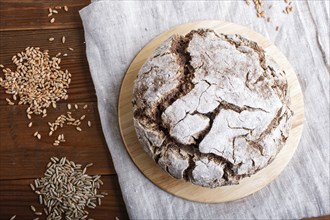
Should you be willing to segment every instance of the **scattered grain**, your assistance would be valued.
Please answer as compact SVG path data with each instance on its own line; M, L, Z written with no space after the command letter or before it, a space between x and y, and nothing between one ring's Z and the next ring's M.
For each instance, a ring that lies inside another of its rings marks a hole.
M35 188L33 184L30 184L30 186L31 190L35 191Z
M288 14L292 12L293 10L293 6L289 4L290 5L286 6L285 11L286 14ZM290 3L291 3L291 2L290 1Z
M7 103L10 105L14 105L14 103L8 98L6 98Z
M87 168L93 166L93 163L90 163L86 165Z
M261 11L260 14L261 17L265 17L265 11Z
M0 64L0 68L4 68L4 65Z
M51 43L53 41L56 39L52 37L48 39Z
M71 110L71 104L69 102L67 105L68 110Z
M39 133L38 132L37 137L40 141L41 137L41 134Z
M67 57L68 55L66 52L64 55L63 53L63 57Z
M42 206L43 202L43 199L41 195L39 195L39 202Z
M86 103L83 107L83 109L86 109L88 106Z
M36 212L36 208L32 205L30 207L33 212Z
M14 220L16 217L16 215L13 215L10 219L10 220Z
M66 40L66 37L64 36L62 36L62 43L64 44Z
M64 8L64 11L68 12L69 11L68 6L65 5L63 8Z
M88 121L87 123L90 128L92 126L91 121Z
M53 10L52 13L57 14L58 14L58 11L57 10Z
M77 129L80 133L82 130L80 127L76 127L76 131Z
M266 18L266 14L267 14L266 10L264 8L265 3L263 3L267 1L259 0L253 0L254 6L256 13L257 17L264 18L268 21L266 22L270 22L270 19ZM284 8L283 13L288 14L292 12L293 11L292 2L289 2L289 0L284 0L284 1L287 5L285 9ZM250 4L250 0L245 0L245 2L248 6ZM269 10L272 9L273 5L269 5L268 8Z
M68 50L73 51L74 51L74 49L69 47Z
M38 131L36 131L33 136L37 137L36 136L38 135Z
M80 120L84 120L86 116L87 115L82 115L80 118Z
M74 105L75 109L78 109L79 108L77 104Z
M55 18L51 18L50 21L50 23L54 23L55 22Z
M32 127L33 123L31 121L28 125L28 127Z
M34 214L38 216L41 216L42 214L42 212L35 212Z
M59 53L57 53L55 57L57 57L61 56L61 55L60 51Z
M52 13L52 8L48 8L49 13Z
M58 9L62 9L62 6L56 6L53 8Z

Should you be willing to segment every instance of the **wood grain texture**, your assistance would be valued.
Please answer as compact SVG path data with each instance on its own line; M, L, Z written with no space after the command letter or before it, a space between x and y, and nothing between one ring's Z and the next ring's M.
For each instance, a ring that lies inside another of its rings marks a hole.
M90 3L89 0L62 1L58 0L47 1L43 0L24 0L18 1L8 0L10 1L0 0L0 13L1 17L0 22L0 31L20 30L43 29L56 29L77 28L81 28L82 26L78 11ZM48 8L56 6L63 6L68 5L69 11L65 12L62 10L58 10L60 14L54 14L55 22L51 24L50 21L49 23L50 18L46 16L48 15Z
M315 217L311 218L304 218L304 220L330 220L330 215L326 215L326 216Z
M53 156L61 157L65 156L70 160L82 163L87 163L91 162L95 164L89 171L93 174L115 174L114 168L112 162L102 131L96 103L93 102L89 103L79 103L80 108L77 110L73 109L71 110L73 118L79 118L83 115L87 115L80 126L83 130L81 133L72 126L67 125L59 129L51 136L47 135L50 131L47 122L54 122L56 118L62 114L66 114L68 110L65 103L58 104L56 109L49 108L47 117L43 118L40 116L33 116L31 120L27 119L25 112L26 106L19 105L11 106L0 106L0 135L1 139L0 146L0 153L1 157L0 164L0 169L1 179L10 179L31 178L40 177L43 173L45 164L49 163L49 158ZM57 147L52 145L57 136L63 133L65 136L66 142ZM41 141L33 136L35 131L39 131L42 136ZM92 123L92 127L88 127L87 122L89 119ZM31 121L34 123L30 129L27 125ZM85 104L89 104L87 109L81 109ZM9 172L14 169L16 172Z
M30 205L34 205L39 212L45 207L40 205L38 201L38 196L29 188L29 184L33 182L33 179L21 179L19 180L9 180L1 181L0 194L0 220L8 220L12 215L17 215L16 219L20 220L25 219L32 219L36 217L30 209ZM102 200L102 204L95 209L87 209L90 213L89 217L97 220L105 219L114 220L116 216L121 220L128 219L127 213L124 208L124 203L120 193L120 189L116 175L105 175L107 176L102 176L102 180L104 183L99 192L107 192L109 196L105 196ZM45 219L44 215L43 217L39 219Z
M72 82L68 91L69 99L58 104L56 109L49 109L47 118L32 117L33 124L32 128L26 127L29 121L24 113L27 106L8 106L4 98L11 97L4 93L4 89L0 87L0 219L9 219L13 214L17 215L17 219L33 219L33 215L28 206L37 203L37 198L29 188L29 184L33 179L42 177L50 156L66 157L70 160L84 164L93 162L94 166L88 169L88 174L101 174L104 185L102 190L108 192L109 196L102 200L102 206L91 211L90 217L97 219L114 219L118 217L122 219L128 219L127 213L109 151L104 138L99 117L94 86L90 74L85 52L84 34L78 10L89 4L89 0L52 1L40 0L5 1L0 0L0 63L13 70L15 66L11 63L11 57L29 46L39 47L44 50L48 49L52 57L59 52L68 54L68 57L62 57L61 67L70 71L72 75ZM47 121L52 121L58 116L67 112L66 103L78 103L80 107L88 103L88 109L72 110L73 115L80 116L86 113L86 118L82 125L83 131L79 132L72 127L67 126L55 134L64 133L66 142L58 147L51 146L56 136L49 137ZM59 6L68 5L69 13L59 9L59 14L55 15L56 20L54 24L49 23L50 18L47 17L49 7ZM43 138L39 141L32 136L35 130L40 130ZM61 43L61 36L66 36L66 44ZM92 127L88 129L87 120L92 121ZM56 41L48 42L49 37L54 37ZM71 47L75 50L70 52L67 47ZM0 70L0 77L4 76Z
M155 38L143 48L133 61L130 66L123 81L120 93L118 108L119 122L122 136L126 147L133 161L145 176L162 189L166 191L182 198L194 201L212 203L231 201L245 197L263 188L279 175L291 159L298 145L302 132L304 117L304 106L302 92L296 75L292 67L284 56L271 42L261 35L247 28L231 23L219 21L200 21L177 26ZM193 29L199 28L210 28L215 30L219 33L232 34L239 34L251 40L258 42L266 51L282 68L287 74L288 82L290 90L291 102L291 107L294 112L292 128L287 143L280 152L272 163L257 173L248 178L244 178L239 185L221 187L213 189L206 188L189 183L182 180L178 180L170 176L159 167L144 151L140 145L136 135L133 123L133 112L131 103L133 84L139 70L144 62L159 45L170 36L176 33L184 35Z

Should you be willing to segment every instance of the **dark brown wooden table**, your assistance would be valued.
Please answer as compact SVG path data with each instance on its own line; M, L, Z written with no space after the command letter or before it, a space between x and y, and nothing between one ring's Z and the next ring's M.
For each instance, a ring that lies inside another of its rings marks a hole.
M26 127L29 121L25 113L27 106L18 105L9 106L5 100L9 95L5 94L4 89L0 88L0 219L8 219L13 215L17 215L16 219L31 219L35 217L29 207L38 203L38 197L30 190L29 185L35 178L42 177L50 156L65 157L78 163L86 164L91 162L95 165L88 169L89 174L101 174L104 185L101 190L109 193L102 201L102 205L91 211L90 217L97 219L128 219L127 213L109 151L102 132L97 106L97 101L85 53L84 35L81 21L78 10L89 4L89 0L52 1L38 0L6 1L0 0L0 63L12 69L16 66L10 61L12 56L30 46L39 47L43 50L47 48L52 56L59 52L68 53L68 57L62 57L61 67L70 71L72 75L72 80L69 91L69 100L59 102L56 111L50 107L47 118L33 117L33 128ZM84 129L79 133L72 127L65 128L63 132L66 136L66 142L59 147L53 147L54 137L43 136L40 141L33 137L33 133L38 130L46 134L49 128L47 122L52 121L61 114L65 114L67 110L66 103L77 103L81 106L88 104L88 108L86 112L86 118L92 122L92 127ZM53 15L56 19L54 23L49 23L48 12L48 7L68 5L69 11L58 10L59 14ZM65 44L61 43L61 36L66 36ZM47 41L51 37L56 39L52 42ZM74 52L67 50L68 47L74 48ZM4 76L1 71L0 76Z
M68 1L51 0L31 0L11 1L0 0L0 63L12 69L15 67L10 60L12 56L30 46L39 47L43 50L47 48L52 56L59 52L68 53L68 57L62 57L61 67L70 71L72 75L71 87L68 91L69 99L58 103L57 109L49 109L47 118L36 117L32 120L34 124L32 128L27 127L29 121L25 114L26 106L19 105L9 106L5 100L9 95L5 94L4 89L0 88L0 219L9 219L12 215L17 215L16 219L31 219L35 217L28 206L35 205L38 209L38 198L30 189L29 185L34 179L42 177L47 163L52 156L61 157L65 156L70 160L84 164L91 162L95 165L88 169L88 174L101 174L104 182L102 190L109 193L102 201L102 205L90 211L90 217L97 219L128 219L127 213L109 151L102 132L97 106L97 101L85 53L84 34L78 11L85 6L89 4L90 0L72 0ZM48 131L47 121L52 121L61 114L65 114L67 110L67 103L76 103L81 106L88 104L85 117L92 122L92 127L77 133L72 127L65 127L63 131L66 135L66 142L59 147L52 146L54 138L44 135L40 141L33 137L33 133L37 130L44 133ZM52 24L47 16L49 7L68 5L69 11L58 10L59 14L55 15L56 21ZM66 42L63 46L60 40L62 36L66 36ZM330 219L328 215L317 219L322 220ZM47 40L52 37L56 38L52 43ZM68 47L72 47L75 51L67 51Z

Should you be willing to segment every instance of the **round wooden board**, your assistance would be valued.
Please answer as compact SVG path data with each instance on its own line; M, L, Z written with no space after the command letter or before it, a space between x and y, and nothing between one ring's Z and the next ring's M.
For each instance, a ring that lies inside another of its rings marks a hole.
M304 112L304 108L303 97L297 77L291 65L282 53L267 39L260 34L245 27L236 24L215 20L206 20L179 25L163 33L155 38L142 49L132 62L123 80L120 92L118 107L119 124L122 138L129 154L133 161L143 174L155 184L164 190L172 194L185 199L193 201L211 203L217 203L236 200L247 196L261 189L271 182L281 173L292 157L298 145L303 130ZM131 102L132 98L133 84L142 65L155 49L165 40L174 34L178 34L185 35L193 29L199 28L209 28L214 30L219 33L230 34L239 34L261 45L265 50L282 68L286 72L290 90L291 102L291 107L294 112L292 127L287 143L280 152L272 163L265 168L250 177L244 179L237 185L220 187L213 189L206 188L189 183L182 180L178 180L172 177L165 172L145 153L137 138L133 123L133 112Z

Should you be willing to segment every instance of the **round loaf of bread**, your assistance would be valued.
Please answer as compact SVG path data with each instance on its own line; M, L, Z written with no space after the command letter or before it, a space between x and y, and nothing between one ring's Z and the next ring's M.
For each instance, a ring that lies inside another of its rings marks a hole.
M243 178L252 175L272 162L287 140L291 124L292 112L289 107L290 102L287 82L285 74L273 60L267 56L262 48L255 43L238 35L224 35L208 29L191 30L186 36L174 35L161 44L152 54L143 65L134 84L133 98L134 124L138 138L144 149L160 167L174 177L188 181L198 185L211 188L238 183Z

